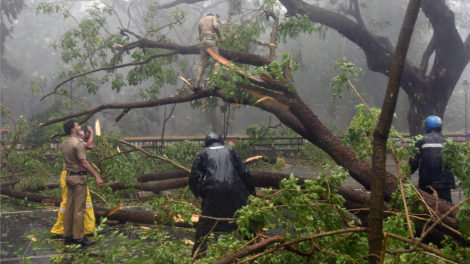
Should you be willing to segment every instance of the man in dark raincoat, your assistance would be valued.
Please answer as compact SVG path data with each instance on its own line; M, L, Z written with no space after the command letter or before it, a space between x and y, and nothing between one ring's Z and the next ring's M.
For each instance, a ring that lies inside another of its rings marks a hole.
M450 171L444 171L442 163L441 153L445 136L443 136L441 132L442 126L442 120L436 116L430 116L425 119L425 129L427 133L423 139L418 141L414 146L420 150L415 156L416 157L410 159L411 173L413 173L419 168L419 189L420 189L433 195L433 191L428 186L432 187L437 193L440 198L449 202L452 203L451 190L455 188L455 179L453 175Z
M189 186L194 195L202 198L202 215L217 218L232 218L235 212L247 204L248 196L256 194L252 176L233 148L225 146L222 138L218 133L212 132L206 136L205 143L206 148L198 154L192 166L189 178ZM204 238L209 232L214 225L216 220L200 217L196 233L195 244L192 251L192 256ZM220 221L217 225L214 231L225 231L229 232L237 229L237 224L224 221ZM206 245L202 245L198 254L205 251Z

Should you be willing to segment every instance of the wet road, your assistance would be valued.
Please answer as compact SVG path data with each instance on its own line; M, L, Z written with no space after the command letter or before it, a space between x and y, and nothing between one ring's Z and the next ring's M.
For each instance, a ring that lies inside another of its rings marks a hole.
M57 212L51 211L50 207L32 210L26 206L15 212L2 212L0 217L1 223L1 263L20 263L23 257L38 255L45 255L56 254L47 243L44 244L45 248L35 248L32 238L41 241L42 239L49 238L49 235L42 234L42 230L50 230L54 223L57 217ZM50 257L45 257L38 259L31 259L32 263L50 263L49 261ZM51 243L59 243L62 241L56 240ZM29 235L35 232L38 234ZM6 260L4 259L13 259L11 260Z

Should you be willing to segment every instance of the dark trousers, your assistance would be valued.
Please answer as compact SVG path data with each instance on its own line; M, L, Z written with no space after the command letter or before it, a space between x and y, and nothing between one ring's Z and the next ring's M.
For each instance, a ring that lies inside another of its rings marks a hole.
M199 228L196 230L196 234L195 243L192 250L191 256L193 256L197 249L204 239L205 236L209 233L210 229L204 228ZM196 259L200 259L200 258L205 256L205 254L200 254L207 250L207 240L201 247L198 252L198 257L196 257ZM237 227L236 225L232 230L222 230L225 232L231 232L236 231ZM240 232L239 233L243 238L245 240L250 240L249 237L245 236ZM256 236L256 233L250 230L251 235L254 237Z
M435 188L436 191L439 198L444 200L447 201L452 204L451 188ZM430 188L420 188L424 191L431 194L435 194L434 193Z
M209 233L210 229L204 228L198 228L196 231L196 233L195 242L193 247L191 256L195 256L194 255L197 249L206 235ZM199 259L205 255L206 254L200 254L207 250L207 240L201 247L198 252L198 256L199 255L196 259Z
M86 210L87 184L87 175L72 175L68 174L66 177L67 193L67 197L66 206L64 214L64 230L63 235L65 237L73 235L73 239L78 239L83 238L84 234L84 217Z

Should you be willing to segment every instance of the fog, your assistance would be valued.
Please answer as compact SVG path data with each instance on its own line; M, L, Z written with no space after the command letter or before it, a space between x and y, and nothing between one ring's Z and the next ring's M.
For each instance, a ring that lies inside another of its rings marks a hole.
M39 121L61 116L105 103L144 101L173 96L184 84L179 75L189 80L195 79L200 55L180 55L171 63L163 66L163 82L153 77L135 81L132 85L129 80L130 71L140 66L133 66L116 69L110 72L100 71L91 74L87 80L76 79L61 86L58 91L66 91L72 97L62 94L52 95L41 101L43 95L52 92L57 85L68 78L71 71L75 75L83 72L76 63L83 63L86 70L102 67L114 55L108 52L104 61L96 54L96 65L91 66L89 59L79 59L87 52L82 43L76 43L80 55L70 60L70 50L63 49L64 34L72 34L69 30L85 30L77 24L87 19L92 21L91 8L95 14L109 12L97 38L104 39L120 32L117 28L125 28L139 36L145 36L150 40L158 40L165 36L166 41L184 46L197 45L197 22L208 13L217 14L221 31L230 29L226 21L232 21L232 26L251 18L250 12L260 7L258 1L209 1L177 5L167 9L159 9L155 16L150 15L157 2L144 0L60 1L46 2L52 6L60 6L61 11L48 14L37 8L42 5L42 1L24 0L24 7L16 18L11 18L11 23L2 12L2 23L14 30L5 39L2 57L8 61L8 67L2 59L1 101L10 111L13 120L22 117L31 121L31 125L37 125ZM291 37L278 38L276 46L277 60L282 61L282 53L290 53L300 66L293 76L295 89L320 120L336 133L344 132L358 110L354 107L362 102L353 91L344 91L344 97L332 100L331 80L342 71L334 69L336 61L343 57L364 71L351 81L370 107L381 107L388 79L386 75L369 70L364 50L331 28L317 24L319 32L297 34ZM113 131L124 136L140 136L161 137L163 124L173 108L172 104L144 109L132 109L119 122L115 122L116 117L122 110L106 110L94 115L89 121L90 125L99 119L106 132ZM166 124L164 136L200 136L211 129L220 130L224 122L224 114L218 106L214 112L207 113L200 108L193 109L189 103L178 103ZM368 29L378 35L388 37L394 46L402 23L407 1L394 1L377 0L364 2L360 12ZM245 135L245 127L254 124L267 126L271 117L271 126L281 122L272 114L253 106L236 107L232 104L229 118L233 119L227 135L236 136ZM460 76L448 103L444 118L444 132L462 133L464 129L464 92L461 84L464 79L470 79L470 71L468 65ZM433 28L421 10L407 58L416 65L420 65L422 55L433 35ZM466 36L470 33L469 3L462 1L446 1L455 14L457 27L461 36ZM393 123L399 132L409 133L407 116L410 105L406 93L401 89L396 110L397 118ZM269 57L269 46L243 37L235 38L245 51ZM268 20L264 15L257 18L257 23L249 25L259 30L258 40L269 43L273 20ZM146 34L156 25L163 26L171 24L178 12L187 12L184 22L166 27L154 35ZM311 0L307 2L341 13L337 6L343 1ZM133 51L122 54L122 64L134 61ZM121 76L124 83L120 90L111 84ZM278 8L282 24L286 9L278 2ZM138 39L128 32L123 38L132 42ZM429 61L428 71L435 62L433 53ZM10 66L20 72L17 76L9 70ZM94 92L88 81L100 88ZM143 53L156 51L137 49ZM220 98L217 103L222 106L223 102ZM33 118L41 114L41 120ZM173 74L166 70L174 68ZM71 98L76 102L70 106ZM67 75L60 77L60 71ZM204 77L208 78L209 68Z

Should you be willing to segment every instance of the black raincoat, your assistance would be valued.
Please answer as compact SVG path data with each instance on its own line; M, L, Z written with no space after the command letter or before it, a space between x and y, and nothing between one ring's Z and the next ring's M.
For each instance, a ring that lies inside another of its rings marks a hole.
M192 166L189 178L189 186L194 195L202 198L202 215L218 218L233 218L235 212L247 204L248 195L256 195L252 176L234 149L228 146L224 146L222 137L217 133L210 133L206 138L206 148L198 154ZM199 244L199 243L211 229L215 223L215 220L204 218L199 218L198 227L196 231L196 242L193 248L193 255ZM224 221L220 221L214 231L233 231L237 229L237 224ZM204 252L205 245L202 246L199 252Z
M445 136L444 136L437 130L432 130L426 134L424 139L418 141L414 146L420 150L415 156L416 157L410 159L411 173L413 173L419 168L419 188L429 193L433 193L431 189L426 186L430 186L436 190L440 198L451 202L450 189L455 189L455 179L453 175L450 171L444 171L442 163L441 153Z

